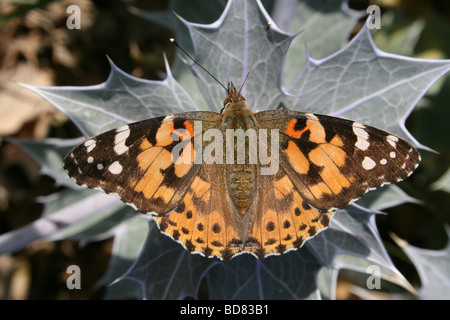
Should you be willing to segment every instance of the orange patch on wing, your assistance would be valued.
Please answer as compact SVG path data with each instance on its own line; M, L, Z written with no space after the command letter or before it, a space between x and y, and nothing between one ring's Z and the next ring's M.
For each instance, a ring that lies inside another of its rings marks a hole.
M284 196L278 189L274 189L274 193L277 200L280 200L284 198Z
M294 141L288 141L288 146L285 152L292 167L296 172L300 174L304 174L308 173L310 165L309 161L307 159L297 146Z
M300 137L303 132L304 131L297 131L295 130L295 126L297 122L297 119L293 119L290 121L289 122L285 131L286 134L294 138L300 138Z
M146 171L147 169L158 156L161 153L163 149L162 147L155 147L147 149L139 154L137 158L138 163L141 170Z
M207 239L209 248L212 249L212 255L220 255L220 251L224 249L227 243L226 238L226 231L225 222L222 215L217 211L214 211L210 213L208 220L208 234Z
M234 227L227 227L226 230L226 234L227 244L230 244L231 241L240 239L238 236ZM228 249L230 249L235 253L239 252L241 248L242 247L239 247L237 243L235 243ZM234 249L236 250L233 250Z
M321 150L327 154L322 156L326 162L325 166L328 166L330 161L336 165L336 166L340 167L344 166L347 155L346 152L339 148L331 144L321 145Z
M275 247L279 245L280 241L279 237L280 227L277 214L271 209L266 209L262 216L262 223L261 227L262 239L262 245L265 249L266 253L277 253Z
M201 251L193 240L193 236L195 224L197 220L196 210L192 202L192 195L188 192L183 199L184 207L183 211L179 212L178 213L177 208L168 215L164 216L153 216L158 222L162 231L172 237L176 237L178 241L182 242L190 252L193 251ZM160 224L166 222L164 226ZM168 222L169 219L172 223Z
M184 147L183 150L178 158L175 163L175 175L180 178L186 175L192 167L193 165L195 155L195 151L191 142L189 142L189 144Z
M194 211L194 216L191 220L192 220L192 224L188 227L191 231L191 236L190 240L196 247L195 252L203 252L203 249L207 247L207 242L208 238L207 235L208 222L207 215L203 214L200 212L198 213ZM190 207L194 207L191 196L190 197L189 201L191 201L189 205L186 201L186 207Z
M192 194L187 192L183 200L185 206L183 212L179 213L175 211L170 214L176 216L180 226L182 227L180 234L180 240L185 244L187 240L191 241L194 233L194 229L195 225L194 224L197 220L197 214L196 209L192 201ZM188 214L189 211L189 216Z
M281 245L285 245L285 250L289 248L292 248L292 244L296 239L296 233L294 221L292 216L288 211L280 214L279 212L280 230L280 235Z
M139 181L133 189L137 192L142 192L147 199L151 198L160 185L164 178L159 169L167 169L171 164L171 153L168 151L162 148L161 152L151 164L148 169L144 175Z
M202 197L205 193L205 192L209 190L211 186L211 184L206 181L203 180L197 176L198 177L195 177L191 185L191 189L193 190L195 196L198 197Z
M315 143L325 143L326 141L326 135L324 127L321 125L319 121L309 120L307 120L307 127L310 131L310 135L309 137L310 141L314 142Z
M310 131L309 140L316 143L322 143L326 142L325 137L326 137L325 130L318 120L307 119L305 127L301 130L295 130L295 126L297 123L297 119L294 119L289 122L285 131L286 134L294 138L299 139L303 133L308 130Z
M175 131L174 128L174 123L171 121L163 123L162 123L156 134L156 145L161 146L167 146L173 143L172 137L172 133Z
M346 157L346 153L341 149L335 146L328 144L319 147L313 150L308 154L312 162L317 165L323 167L323 169L320 174L321 177L329 190L336 194L340 193L342 189L350 186L350 181L343 175L339 169L341 167L345 164Z
M330 144L331 144L338 147L343 147L344 144L342 140L339 136L335 135L331 141L330 140Z
M311 186L309 189L316 199L318 199L322 198L323 194L332 194L332 192L328 186L323 182L320 182L316 184Z
M194 129L192 125L189 121L185 121L184 124L184 125L186 129L189 133L191 138L194 137Z
M149 141L148 139L144 139L141 144L139 148L141 149L139 150L145 150L153 147L153 146Z
M302 196L298 193L294 191L294 203L291 208L290 211L294 226L293 227L296 233L297 241L293 242L292 246L299 247L303 244L305 240L313 236L318 232L324 228L328 227L330 221L335 211L325 213L321 213L313 208L305 209L302 204L303 200Z
M316 210L312 208L306 209L303 207L303 198L297 191L293 191L293 201L294 199L290 212L291 210L291 216L293 217L294 221L295 229L297 232L297 237L303 236L303 239L307 239L306 238L304 234L304 231L300 229L300 226L308 224L310 222L306 219L308 218L308 212L312 211L316 211Z
M194 134L193 126L187 121L186 121L182 124L184 124L185 128L180 128L173 131L173 134L175 134L179 136L179 139L177 140L187 140L193 138Z
M261 242L262 240L262 232L261 227L262 229L262 223L255 223L248 237L251 238L253 239L251 240L256 240L257 242ZM249 251L254 252L254 250L249 249ZM256 245L252 247L255 249ZM263 244L261 243L260 243L261 245Z
M192 164L176 164L175 166L175 170L174 172L176 176L180 178L186 175L190 170L192 166Z
M167 204L172 198L175 193L175 190L171 188L169 188L163 185L160 185L160 186L155 193L154 192L153 198L156 198L161 197L165 204Z
M276 181L274 181L275 190L280 192L284 195L287 195L291 193L293 189L293 185L291 181L287 175L284 175L283 177Z
M302 203L303 199L300 194L296 191L294 191L293 194L294 203L295 203L300 207L298 208L302 208Z
M202 195L201 200L205 202L208 202L210 200L211 192L209 189L208 191L207 191Z

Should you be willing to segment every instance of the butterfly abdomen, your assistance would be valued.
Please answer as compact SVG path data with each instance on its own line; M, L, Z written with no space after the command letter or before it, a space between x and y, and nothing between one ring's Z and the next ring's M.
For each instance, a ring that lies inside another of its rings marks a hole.
M242 214L246 213L256 193L256 179L258 167L257 162L258 161L256 153L258 141L257 132L257 125L253 113L249 110L244 102L232 103L225 112L223 119L222 131L225 137L224 142L224 146L226 151L224 155L226 166L226 182L229 195L237 210Z
M246 212L251 203L256 191L254 187L256 184L256 165L244 164L246 165L242 165L228 166L227 175L227 186L231 197L237 209L243 214Z

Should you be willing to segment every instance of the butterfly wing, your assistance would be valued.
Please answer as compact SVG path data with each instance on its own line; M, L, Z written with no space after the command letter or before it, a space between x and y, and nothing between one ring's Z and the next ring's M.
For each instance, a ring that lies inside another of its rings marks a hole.
M418 165L420 158L418 151L403 139L384 131L353 121L328 116L292 111L276 110L259 112L255 116L260 126L269 129L274 128L279 130L280 152L280 165L289 177L306 204L322 212L328 212L344 208L351 202L359 198L369 190L377 188L387 183L393 183L404 179L409 176Z
M328 227L330 221L335 211L321 213L308 205L300 190L296 187L287 171L281 166L275 175L263 175L259 176L259 188L258 192L259 196L255 209L256 216L253 224L253 228L248 238L248 243L253 243L252 247L248 246L246 250L253 253L260 258L270 255L283 253L300 248L308 239L313 237L320 231Z
M108 193L118 194L122 201L131 205L139 211L144 213L155 212L161 214L169 212L175 208L183 197L201 166L194 163L195 152L193 143L195 122L200 120L203 125L202 130L219 127L221 115L213 112L189 112L163 117L149 119L120 127L86 140L72 149L64 160L64 167L70 176L75 179L78 184L92 188L98 188Z
M164 216L155 216L154 218L158 223L161 230L177 241L184 245L187 250L192 253L199 253L207 257L215 256L225 260L231 259L231 257L245 249L241 246L242 242L237 232L239 226L236 225L232 216L235 213L227 200L224 171L224 166L220 164L210 164L201 166L180 202L180 204L171 214Z

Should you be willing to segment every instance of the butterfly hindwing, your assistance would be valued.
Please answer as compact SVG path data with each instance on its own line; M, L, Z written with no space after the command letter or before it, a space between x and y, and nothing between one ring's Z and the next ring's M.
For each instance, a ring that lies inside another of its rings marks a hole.
M154 217L162 231L184 245L187 250L192 253L200 253L206 257L215 256L228 260L237 253L243 251L242 242L236 231L239 227L233 222L231 207L227 204L225 181L223 173L224 165L216 164L212 164L201 167L192 181L179 205L173 212L166 216L158 216Z
M392 183L405 179L417 166L420 160L420 156L416 149L402 139L387 132L356 122L335 117L292 111L276 110L278 111L265 111L254 114L260 126L264 128L278 128L280 137L280 164L285 170L307 203L322 212L331 211L344 208L351 202L359 198L369 190L377 188L387 183Z
M309 206L300 192L297 188L284 168L280 167L278 171L275 175L263 175L259 177L259 193L260 195L256 210L256 217L253 229L248 237L258 244L253 251L254 254L261 258L268 255L275 254L280 254L291 250L300 248L306 240L316 235L319 231L328 227L329 223L334 212L326 212L322 213Z

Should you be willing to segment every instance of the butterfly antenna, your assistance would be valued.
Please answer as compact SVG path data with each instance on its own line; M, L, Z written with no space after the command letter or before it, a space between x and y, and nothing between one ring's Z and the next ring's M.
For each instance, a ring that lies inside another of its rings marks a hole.
M255 56L248 70L245 78L242 84L240 90L239 88L238 94L240 94L243 88L254 65L258 56L265 38L266 38L268 32L271 26L272 22L269 21L266 27L266 29L262 38L261 38L259 46Z
M229 95L229 90L212 74L207 70L199 63L184 50L177 42L174 38L170 38L170 41L179 49L188 57L197 65L209 75L226 90Z

